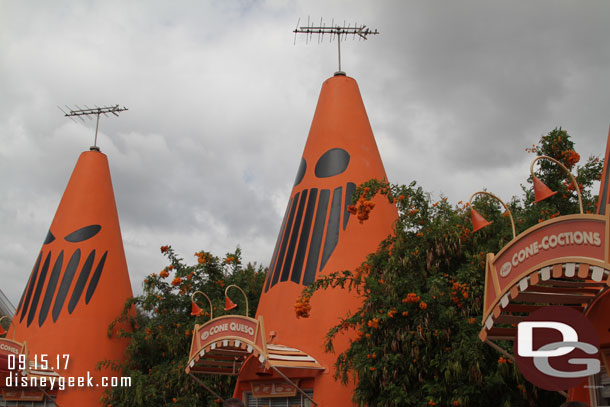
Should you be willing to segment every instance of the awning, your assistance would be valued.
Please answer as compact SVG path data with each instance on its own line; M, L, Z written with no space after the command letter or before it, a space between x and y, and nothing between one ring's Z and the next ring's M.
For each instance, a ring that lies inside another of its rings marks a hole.
M325 368L318 363L314 358L299 349L287 347L287 346L272 344L267 344L267 356L266 360L268 364L275 367L290 368L312 369L317 370L324 370Z
M321 370L325 369L313 357L298 349L282 345L266 343L264 327L262 316L258 320L244 316L233 315L216 318L202 325L196 325L193 332L189 361L185 369L186 373L237 375L246 359L252 355L268 368L291 368Z
M537 309L551 305L561 305L571 307L584 313L609 287L610 266L609 261L609 227L608 216L586 214L588 215L569 215L548 220L525 231L510 242L496 255L487 254L484 308L480 337L482 341L501 340L514 340L517 332L517 324Z

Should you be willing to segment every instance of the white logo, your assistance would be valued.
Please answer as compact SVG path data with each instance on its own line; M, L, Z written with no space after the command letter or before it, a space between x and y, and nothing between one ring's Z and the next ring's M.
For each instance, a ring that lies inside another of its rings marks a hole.
M533 357L533 363L539 371L549 376L564 378L573 378L584 377L599 373L600 369L600 361L595 358L573 358L568 360L568 364L575 365L581 364L586 365L586 369L578 371L559 371L550 366L548 359L551 357L557 357L569 354L576 348L581 350L588 354L597 354L598 348L591 344L582 342L578 342L578 335L574 328L564 323L559 322L541 321L526 321L518 324L517 332L518 340L518 347L517 352L520 357ZM553 329L560 332L562 336L562 341L546 344L537 350L533 350L533 338L534 328L540 328Z
M512 268L512 266L510 262L507 262L503 264L500 270L500 274L502 277L506 277L510 272Z

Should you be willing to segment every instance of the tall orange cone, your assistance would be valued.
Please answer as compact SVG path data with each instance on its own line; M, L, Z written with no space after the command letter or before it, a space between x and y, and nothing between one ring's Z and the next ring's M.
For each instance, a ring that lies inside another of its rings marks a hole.
M66 388L58 393L57 403L63 407L88 406L99 406L102 393L104 389L101 376L117 376L117 372L106 369L99 371L94 368L102 360L121 360L127 343L115 338L108 338L107 332L110 322L120 315L126 300L133 295L127 268L107 157L99 151L88 151L81 154L73 172L36 261L13 320L15 340L27 343L31 360L37 355L47 355L50 367L56 368L57 354L60 362L58 373L65 378L92 376L93 387ZM62 368L67 361L67 369Z
M307 388L313 384L313 399L321 406L352 406L353 383L346 386L333 379L334 365L338 354L324 353L323 344L326 333L350 310L356 310L362 302L356 293L341 289L324 290L316 293L311 300L312 310L309 318L296 319L294 306L303 289L321 276L334 272L358 267L365 259L367 254L374 252L382 240L392 233L393 224L397 217L397 209L384 197L375 198L376 205L368 221L361 223L346 210L351 203L351 196L357 185L372 178L387 179L356 81L343 75L337 75L324 82L282 226L279 235L256 315L263 316L267 334L275 331L273 343L296 348L312 356L326 369L321 373L312 373L313 381L301 381L302 387ZM246 369L240 375L235 395L240 398L243 391L248 391L249 381L256 380L260 372ZM337 338L334 345L337 353L346 349L349 339L355 338L355 332Z

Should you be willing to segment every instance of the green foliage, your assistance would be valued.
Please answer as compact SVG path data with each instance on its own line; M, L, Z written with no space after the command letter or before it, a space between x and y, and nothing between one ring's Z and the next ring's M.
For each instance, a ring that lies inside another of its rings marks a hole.
M371 180L359 186L355 193L350 211L364 221L375 216L370 204L372 197L378 194L384 195L398 207L399 215L394 232L359 268L335 273L319 280L304 290L302 300L309 304L309 299L318 290L339 285L363 294L363 305L354 315L346 315L327 335L326 348L332 350L334 337L341 331L356 330L356 338L345 351L339 354L336 365L338 378L344 381L358 378L354 399L362 406L558 406L564 399L557 393L539 390L523 379L512 362L479 340L483 307L486 253L497 253L513 236L507 214L503 214L497 201L485 195L475 198L477 210L493 223L479 232L471 233L469 204L460 202L453 207L445 198L435 202L414 182L407 186ZM524 199L513 198L508 204L517 223L518 233L548 218L578 212L578 203L564 181L568 175L549 160L540 160L539 178L560 193L542 204L532 205L533 192L526 187ZM530 150L538 155L548 155L559 160L567 167L578 171L577 181L582 185L585 208L593 210L597 198L591 195L590 188L601 172L602 162L592 157L583 167L575 167L577 155L566 131L555 128Z
M143 294L128 301L122 314L109 328L109 334L118 330L118 335L130 339L123 364L118 365L113 361L105 361L101 363L120 370L122 375L132 377L132 387L110 389L105 395L103 405L118 407L153 406L216 406L216 398L184 373L195 323L202 324L209 320L209 304L202 295L195 296L196 303L206 311L201 317L191 316L191 295L197 291L201 291L208 295L213 303L213 313L215 317L226 313L245 312L245 301L237 289L229 291L230 298L239 306L236 310L224 312L224 289L234 283L244 290L248 298L251 313L255 311L265 276L263 268L254 264L242 266L240 248L221 259L206 252L196 252L197 262L193 265L186 265L170 246L163 246L160 251L168 258L169 264L159 274L153 273L145 279ZM201 378L207 385L224 398L231 397L236 378L224 376L209 376Z

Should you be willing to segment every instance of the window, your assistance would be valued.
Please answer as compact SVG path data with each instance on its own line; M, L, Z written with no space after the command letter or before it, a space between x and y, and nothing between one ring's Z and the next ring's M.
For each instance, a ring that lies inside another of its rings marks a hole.
M313 407L313 403L300 393L293 397L262 398L254 398L251 392L246 392L246 407ZM313 390L311 389L304 390L307 395L313 398Z

